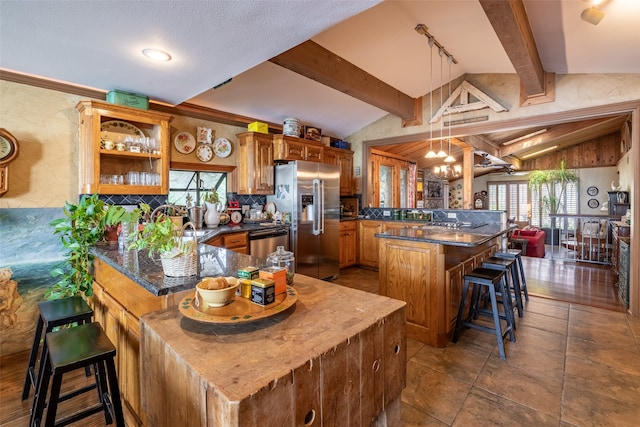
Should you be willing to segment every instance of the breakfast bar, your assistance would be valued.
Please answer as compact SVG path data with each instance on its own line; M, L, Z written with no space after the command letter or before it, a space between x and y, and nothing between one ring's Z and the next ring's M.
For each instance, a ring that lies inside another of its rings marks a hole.
M504 236L516 226L496 224L487 224L475 227L454 228L438 225L410 226L392 229L375 235L379 240L379 294L406 302L407 330L407 337L414 339L435 347L444 347L451 339L455 325L462 292L463 276L477 267L500 247L504 247Z
M113 342L118 344L118 367L119 381L128 425L166 426L185 425L193 426L334 425L397 425L400 414L400 394L405 385L406 363L405 302L356 290L297 274L291 292L296 298L295 303L267 317L218 322L211 316L185 315L185 308L192 302L195 284L204 276L235 276L238 268L259 264L262 260L221 248L201 244L198 248L199 276L172 278L164 276L159 262L150 259L145 252L124 252L104 247L96 247L94 295L91 300L96 316Z

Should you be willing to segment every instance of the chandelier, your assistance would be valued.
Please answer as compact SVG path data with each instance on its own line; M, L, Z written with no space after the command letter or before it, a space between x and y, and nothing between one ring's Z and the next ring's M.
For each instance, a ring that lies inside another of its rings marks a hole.
M458 178L462 176L462 166L459 164L454 165L447 164L440 166L435 166L433 171L435 176L445 180Z

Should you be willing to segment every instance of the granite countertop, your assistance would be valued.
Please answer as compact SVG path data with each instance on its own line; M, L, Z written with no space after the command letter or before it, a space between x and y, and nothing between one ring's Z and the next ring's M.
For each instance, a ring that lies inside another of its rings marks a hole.
M429 225L421 226L413 226L409 225L405 228L389 230L383 233L379 233L374 236L380 238L387 238L440 244L454 246L462 246L471 247L480 245L487 242L508 232L518 227L514 225L503 226L499 224L490 224L475 228L470 228L450 229L446 227Z
M222 248L200 243L198 247L198 275L185 277L168 277L163 274L162 266L157 254L152 260L148 255L148 251L144 250L140 251L132 250L119 251L116 245L100 244L91 249L91 253L153 294L159 296L191 289L204 277L217 276L237 276L237 269L249 266L262 267L266 266L266 260L253 257ZM204 228L199 230L198 241L203 242L221 234L272 228L280 225L243 224L236 226L221 226L211 229Z

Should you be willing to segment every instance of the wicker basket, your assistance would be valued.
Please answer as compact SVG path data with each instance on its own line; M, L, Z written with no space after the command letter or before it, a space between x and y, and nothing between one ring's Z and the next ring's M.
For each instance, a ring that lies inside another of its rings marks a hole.
M160 258L165 276L174 277L179 277L192 276L197 274L198 268L197 250L194 250L191 254L179 256L171 258ZM184 231L188 226L195 230L194 223L188 222L176 230L177 238L182 238ZM194 238L197 247L197 238L194 233Z
M197 274L197 253L195 252L189 255L185 255L172 258L161 258L161 260L163 271L166 276L173 277L192 276Z

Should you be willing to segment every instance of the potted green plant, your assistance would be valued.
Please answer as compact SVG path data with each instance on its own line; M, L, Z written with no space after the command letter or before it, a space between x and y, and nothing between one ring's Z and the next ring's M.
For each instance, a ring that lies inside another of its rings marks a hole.
M568 183L576 183L580 179L574 171L566 170L565 161L561 160L559 169L543 170L537 170L530 173L529 178L529 185L537 190L542 195L541 202L541 209L550 215L564 212L564 197ZM551 217L551 230L556 230L555 223L555 217ZM554 242L558 243L559 239L554 235Z
M59 234L65 251L66 265L52 270L51 274L60 280L46 292L46 299L55 299L82 294L88 296L92 295L93 270L93 256L90 252L91 247L103 239L106 227L116 226L121 220L125 212L124 208L110 205L99 199L98 194L88 196L83 195L77 204L65 203L64 211L65 217L52 220L50 224L54 229L54 234Z
M128 245L129 249L135 249L140 250L147 249L152 259L155 254L159 255L165 275L174 277L181 276L189 276L197 273L196 245L195 239L183 239L183 228L176 229L170 215L164 213L160 210L169 206L163 205L151 212L148 204L140 204L141 214L149 214L149 220L145 225L142 231ZM187 223L184 227L191 223Z

